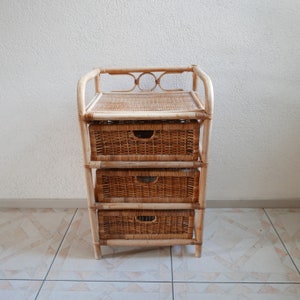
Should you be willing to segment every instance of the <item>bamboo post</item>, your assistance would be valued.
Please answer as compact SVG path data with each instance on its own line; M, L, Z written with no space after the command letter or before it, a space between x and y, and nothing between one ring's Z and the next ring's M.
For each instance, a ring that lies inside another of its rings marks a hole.
M95 87L95 91L96 93L100 93L101 88L100 87L100 80L99 76L101 75L96 75L94 81Z
M95 202L95 197L93 191L93 185L92 170L88 168L85 167L85 174L87 189L88 211L89 209L89 218L91 226L91 230L93 242L94 252L95 258L98 259L102 256L101 254L101 250L99 245L98 228L98 221L96 213L97 213L96 210L92 210L92 206Z
M94 248L94 254L96 259L100 259L98 258L101 257L101 250L99 244L97 230L97 220L95 212L89 208L95 203L93 191L93 184L92 173L91 169L86 166L89 162L89 155L90 151L87 125L84 119L85 113L85 91L87 82L93 78L97 77L99 73L99 70L94 70L83 77L79 80L77 90L78 117L81 135L82 146L83 152L83 156L85 168L85 178L87 190L87 198L89 213L89 218L91 226L91 230Z
M197 66L193 66L193 70L196 75L202 80L204 86L205 94L205 109L207 113L209 116L212 115L214 106L214 102L213 87L210 77L198 67Z
M95 81L95 77L99 75L101 70L99 69L94 69L94 70L90 72L85 75L78 81L77 90L77 99L78 113L80 120L82 120L84 116L86 111L85 106L85 97L86 85L89 80L94 79Z
M193 83L192 88L195 93L198 89L198 78L197 74L193 71L192 73L193 79ZM196 65L193 65L193 67L196 67Z
M199 202L205 208L206 204L205 204L207 172L208 151L212 121L211 120L213 112L214 104L213 88L211 80L208 75L201 70L197 66L193 66L194 73L202 80L204 86L205 96L205 109L208 116L208 119L205 120L203 126L203 133L201 149L201 159L204 165L201 170L199 181ZM196 241L200 243L196 246L195 257L201 257L202 247L203 225L204 215L198 209L198 214L196 224Z

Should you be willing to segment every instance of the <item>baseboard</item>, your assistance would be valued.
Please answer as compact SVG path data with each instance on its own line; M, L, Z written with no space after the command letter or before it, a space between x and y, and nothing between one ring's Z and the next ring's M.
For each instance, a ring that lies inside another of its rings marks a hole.
M8 208L85 208L87 207L87 203L86 199L81 198L77 199L49 199L43 198L45 199L0 199L0 207L3 208L7 207Z
M86 199L82 198L77 199L0 199L0 208L86 208L87 206ZM207 200L206 205L207 208L300 208L300 199L273 199L268 200Z
M272 199L268 200L207 200L206 205L207 208L300 208L300 199Z

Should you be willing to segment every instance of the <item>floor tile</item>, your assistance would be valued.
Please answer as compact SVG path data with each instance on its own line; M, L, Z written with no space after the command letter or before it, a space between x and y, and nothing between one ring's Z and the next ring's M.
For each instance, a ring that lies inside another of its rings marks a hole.
M45 276L55 255L74 214L75 209L1 209L0 212L0 279L43 279Z
M88 214L86 209L80 209L77 213L52 267L47 278L53 280L87 280L110 281L171 281L171 265L170 248L166 247L149 249L150 248L120 247L102 247L102 251L103 257L99 260L94 259Z
M194 246L179 246L173 247L173 257L174 281L208 282L300 282L300 277L296 269L273 228L267 217L262 209L207 209L206 212L204 228L204 242L201 258L194 258Z
M36 296L39 290L42 283L42 281L30 281L10 280L0 280L0 299L5 299L22 300L26 299L27 300L35 299Z
M158 283L116 282L83 282L77 281L73 282L67 281L52 281L47 283L46 281L37 299L43 299L63 300L67 299L78 300L87 299L91 300L95 299L118 300L118 299L143 300L172 300L172 283Z
M286 247L293 260L297 266L298 270L300 270L300 208L295 208L293 209L266 209L266 211L271 220L272 223Z
M249 299L262 300L298 300L300 296L300 284L246 284L218 283L174 283L174 300L193 300L197 299L206 300L238 300L242 299L245 300Z

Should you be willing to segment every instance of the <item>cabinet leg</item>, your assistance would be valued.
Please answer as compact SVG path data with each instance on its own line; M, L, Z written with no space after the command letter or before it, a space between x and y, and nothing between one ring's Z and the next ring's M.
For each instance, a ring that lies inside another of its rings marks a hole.
M94 251L95 259L99 259L102 258L101 247L101 246L94 244Z
M195 249L195 256L197 257L201 257L202 252L202 248L203 230L204 213L204 209L200 209L198 210L197 211L197 216L196 227L195 238L196 242Z
M195 257L199 257L197 258L201 257L202 253L202 244L198 245L196 245L195 248Z

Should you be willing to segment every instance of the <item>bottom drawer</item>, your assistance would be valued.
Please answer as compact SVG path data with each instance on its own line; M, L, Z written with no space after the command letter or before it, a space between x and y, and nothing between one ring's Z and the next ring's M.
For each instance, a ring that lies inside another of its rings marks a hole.
M193 238L194 222L194 210L111 210L98 210L99 234L99 238L103 240L112 239L189 239Z

